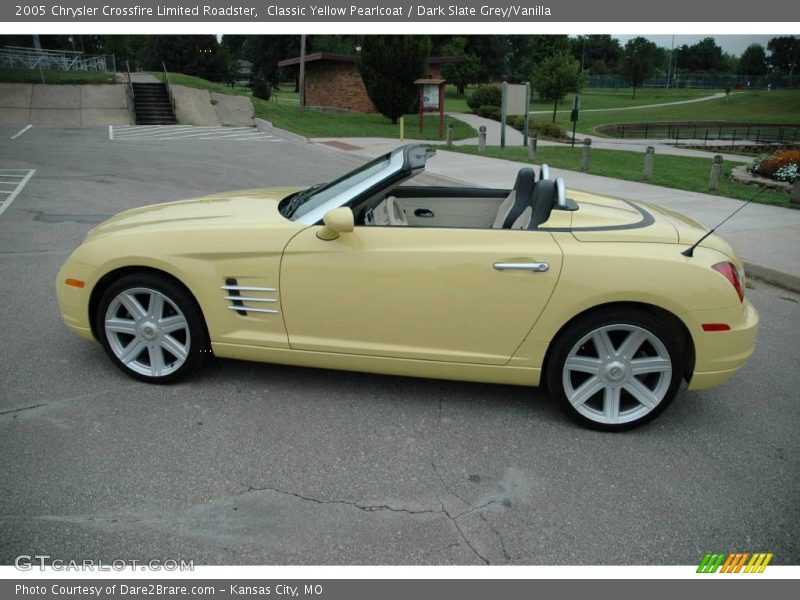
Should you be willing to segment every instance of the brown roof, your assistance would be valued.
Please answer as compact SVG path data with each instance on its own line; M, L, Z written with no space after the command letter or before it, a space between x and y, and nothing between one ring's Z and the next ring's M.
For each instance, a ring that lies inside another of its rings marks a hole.
M355 63L355 56L350 55L326 52L318 52L305 55L305 62L324 61L344 62ZM437 56L435 57L430 57L429 62L431 65L464 62L465 56ZM278 67L286 67L296 65L300 63L300 57L286 59L278 62Z

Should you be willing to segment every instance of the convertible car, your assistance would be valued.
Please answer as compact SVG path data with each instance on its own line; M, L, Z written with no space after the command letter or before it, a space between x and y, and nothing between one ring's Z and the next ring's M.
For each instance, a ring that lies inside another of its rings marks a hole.
M84 338L100 342L113 363L130 376L149 383L171 383L189 374L210 356L377 373L547 387L569 416L584 426L616 431L643 424L662 412L677 394L684 379L690 391L722 384L734 374L752 353L759 316L746 298L742 262L727 243L692 220L657 206L566 190L563 179L550 180L548 167L521 169L511 189L413 186L407 182L422 171L433 151L421 145L404 145L331 182L310 187L240 191L128 210L95 227L62 267L57 278L57 295L65 325Z

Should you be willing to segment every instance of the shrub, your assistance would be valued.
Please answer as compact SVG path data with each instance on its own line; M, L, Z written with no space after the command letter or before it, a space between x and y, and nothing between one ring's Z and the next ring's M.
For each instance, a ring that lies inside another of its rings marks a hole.
M489 105L481 105L475 112L480 116L486 118L498 121L500 121L501 117L501 110L499 106Z
M566 131L560 126L556 124L547 122L543 123L531 122L530 127L532 131L536 131L539 137L560 140L568 137Z
M510 126L520 131L524 131L525 121L524 115L515 115L511 116L506 116L506 123Z
M255 78L252 82L251 87L253 96L265 100L270 100L271 92L269 84L266 79L262 78Z
M481 107L488 106L498 107L498 112L502 102L502 87L496 84L480 85L476 89L467 100L467 104L472 111L478 114Z
M752 161L748 168L749 172L779 181L792 182L796 179L800 170L800 150L784 150L765 156L760 156Z

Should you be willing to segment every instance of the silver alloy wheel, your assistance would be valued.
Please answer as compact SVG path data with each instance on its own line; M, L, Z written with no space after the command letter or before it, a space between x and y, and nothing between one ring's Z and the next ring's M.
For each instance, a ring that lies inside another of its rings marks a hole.
M669 390L672 377L672 362L666 347L656 335L638 326L626 324L612 324L595 329L579 340L570 351L564 363L562 378L565 395L576 411L590 420L604 424L623 424L642 418L656 408L662 401Z
M109 346L117 358L129 369L144 376L159 377L169 375L181 367L187 359L191 344L191 339L188 321L175 303L160 291L142 287L122 291L111 301L105 314L104 327Z

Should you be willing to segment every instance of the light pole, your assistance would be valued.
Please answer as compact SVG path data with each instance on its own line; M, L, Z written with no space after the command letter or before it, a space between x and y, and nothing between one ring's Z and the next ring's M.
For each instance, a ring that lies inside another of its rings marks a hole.
M301 34L300 62L299 67L299 110L300 116L304 116L305 84L305 65L306 43L306 36Z
M675 37L673 33L672 40L671 49L669 59L668 72L667 76L666 89L668 91L670 87L672 64L674 52L674 45Z

